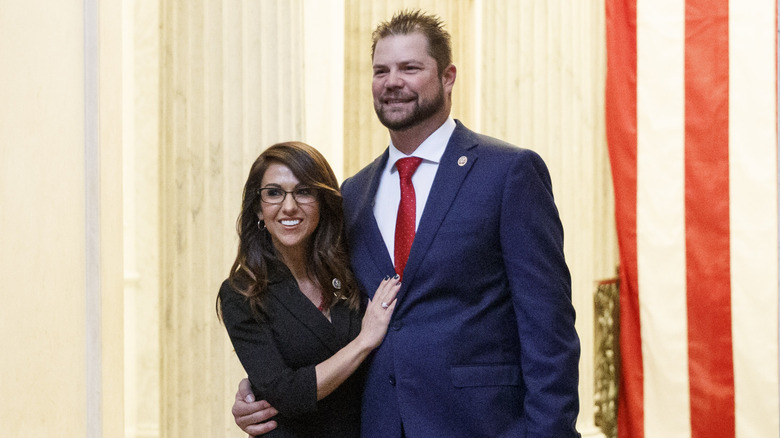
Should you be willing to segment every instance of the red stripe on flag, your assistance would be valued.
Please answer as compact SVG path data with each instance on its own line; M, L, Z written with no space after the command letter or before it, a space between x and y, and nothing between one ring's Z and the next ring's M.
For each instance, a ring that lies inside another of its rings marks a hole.
M637 18L636 0L608 0L606 4L607 70L606 103L607 135L615 193L616 223L619 236L621 286L620 291L620 344L621 358L618 415L618 433L621 438L644 438L643 365L640 328L637 264L637 44L636 30Z
M687 291L689 370L692 437L735 436L734 380L731 325L729 215L729 67L728 0L686 0L685 57L685 176Z

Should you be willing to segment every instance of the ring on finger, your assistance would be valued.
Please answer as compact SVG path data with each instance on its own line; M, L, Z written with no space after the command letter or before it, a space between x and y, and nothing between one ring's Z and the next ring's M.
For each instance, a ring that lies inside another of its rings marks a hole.
M382 302L381 305L381 306L383 309L387 309L389 306L390 305L386 302Z

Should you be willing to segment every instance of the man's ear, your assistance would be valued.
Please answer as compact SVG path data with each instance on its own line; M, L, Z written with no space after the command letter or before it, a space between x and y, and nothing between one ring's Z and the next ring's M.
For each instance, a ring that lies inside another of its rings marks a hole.
M456 79L457 73L457 67L453 64L449 64L444 70L441 75L442 85L446 94L450 95Z

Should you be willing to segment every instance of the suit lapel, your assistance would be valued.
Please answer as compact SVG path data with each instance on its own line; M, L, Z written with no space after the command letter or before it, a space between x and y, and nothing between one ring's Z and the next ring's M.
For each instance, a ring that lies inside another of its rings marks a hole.
M477 140L472 136L470 131L457 121L457 126L450 139L442 157L427 200L412 246L404 274L404 283L408 285L413 281L418 268L459 191L461 185L478 156L476 148Z
M389 253L377 224L373 209L380 179L389 156L387 148L383 155L370 164L367 169L368 183L365 189L360 192L360 198L356 203L359 207L356 217L355 227L360 231L354 235L360 238L353 238L353 242L363 245L380 272L393 272L394 268Z
M345 344L345 338L348 333L349 317L343 314L344 306L338 306L334 307L331 314L332 322L327 319L305 295L300 291L294 278L289 277L280 282L269 285L269 295L280 303L286 309L303 325L330 350L335 353Z

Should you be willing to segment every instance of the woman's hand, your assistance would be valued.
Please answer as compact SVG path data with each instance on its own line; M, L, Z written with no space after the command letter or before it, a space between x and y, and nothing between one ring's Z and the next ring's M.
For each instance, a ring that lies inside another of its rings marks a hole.
M398 275L391 277L387 277L381 282L374 295L373 300L369 300L362 322L361 332L358 337L365 346L373 350L380 345L387 331L387 328L396 304L396 297L401 285Z
M380 345L384 337L396 303L395 299L401 285L399 276L387 277L382 281L374 295L373 300L370 300L362 321L361 331L356 338L328 359L315 366L315 371L317 382L317 400L321 400L329 395L351 375L373 350Z

